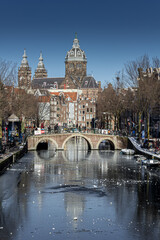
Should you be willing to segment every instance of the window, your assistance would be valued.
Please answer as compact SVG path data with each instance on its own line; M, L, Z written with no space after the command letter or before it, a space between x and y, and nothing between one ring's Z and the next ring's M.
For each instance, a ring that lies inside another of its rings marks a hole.
M81 111L79 111L79 114L81 114Z
M81 105L79 105L79 108L81 108Z
M85 121L85 117L83 115L82 120L83 121Z
M89 114L86 114L86 119L89 119Z
M86 106L88 106L88 103L86 103Z
M92 113L91 115L90 113L90 119L94 118L93 117Z
M92 112L92 108L90 108L90 112Z
M83 105L83 108L85 108L85 105Z
M89 112L89 108L87 108L87 112Z
M79 116L79 121L81 121L81 116Z
M85 111L83 111L83 116L85 113Z
M77 64L77 68L80 68L78 69L82 68L82 64L78 63L80 64ZM81 55L79 50L77 53L77 55Z

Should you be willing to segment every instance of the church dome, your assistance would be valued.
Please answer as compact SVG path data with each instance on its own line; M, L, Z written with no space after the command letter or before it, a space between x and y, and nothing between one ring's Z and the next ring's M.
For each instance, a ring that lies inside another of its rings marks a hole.
M65 58L65 61L82 61L87 62L87 59L84 51L80 48L79 41L77 38L77 35L76 35L74 40L73 41L73 45L71 50L67 52L67 54Z

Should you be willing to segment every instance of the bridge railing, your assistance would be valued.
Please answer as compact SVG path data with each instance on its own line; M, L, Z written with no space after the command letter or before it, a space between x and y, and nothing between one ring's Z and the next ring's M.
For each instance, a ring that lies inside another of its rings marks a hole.
M56 134L74 133L83 133L88 134L86 133L91 134L89 133L95 134L110 135L121 135L116 132L110 131L105 130L107 131L102 131L102 129L87 129L85 130L83 129L79 131L78 129L72 128L74 129L69 129L65 130L61 129L56 129L58 130L53 129L47 130L49 129L42 129L41 132L39 130L38 132L34 131L31 132L27 135L41 135Z

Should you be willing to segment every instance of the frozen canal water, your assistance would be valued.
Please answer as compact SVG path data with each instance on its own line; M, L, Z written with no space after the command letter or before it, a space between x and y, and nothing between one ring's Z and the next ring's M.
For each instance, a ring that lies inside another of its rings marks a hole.
M88 152L86 147L82 148L71 142L66 151L60 151L55 154L51 151L29 152L20 160L3 174L0 178L0 240L29 240L33 239L38 240L49 240L54 239L58 240L67 239L71 240L75 239L84 240L96 239L101 240L138 240L160 240L160 177L147 171L144 167L137 165L134 158L121 155L119 151L94 151Z

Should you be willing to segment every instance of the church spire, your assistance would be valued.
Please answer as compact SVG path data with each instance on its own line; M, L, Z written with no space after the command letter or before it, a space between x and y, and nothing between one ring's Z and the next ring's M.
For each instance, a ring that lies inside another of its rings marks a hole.
M41 50L40 54L39 61L37 68L40 69L45 69L43 61L42 52Z
M19 67L29 67L28 61L27 60L26 49L24 49L24 51L23 58L21 62L21 66Z
M47 78L48 74L47 76L47 72L44 65L43 60L42 52L41 50L38 64L36 71L35 69L35 73L34 78Z
M31 70L29 66L26 53L26 49L24 49L24 55L23 53L21 64L18 70L18 86L21 88L28 88L28 90L31 86Z
M77 37L77 33L75 33L75 40L74 38L72 48L80 48L79 41Z

